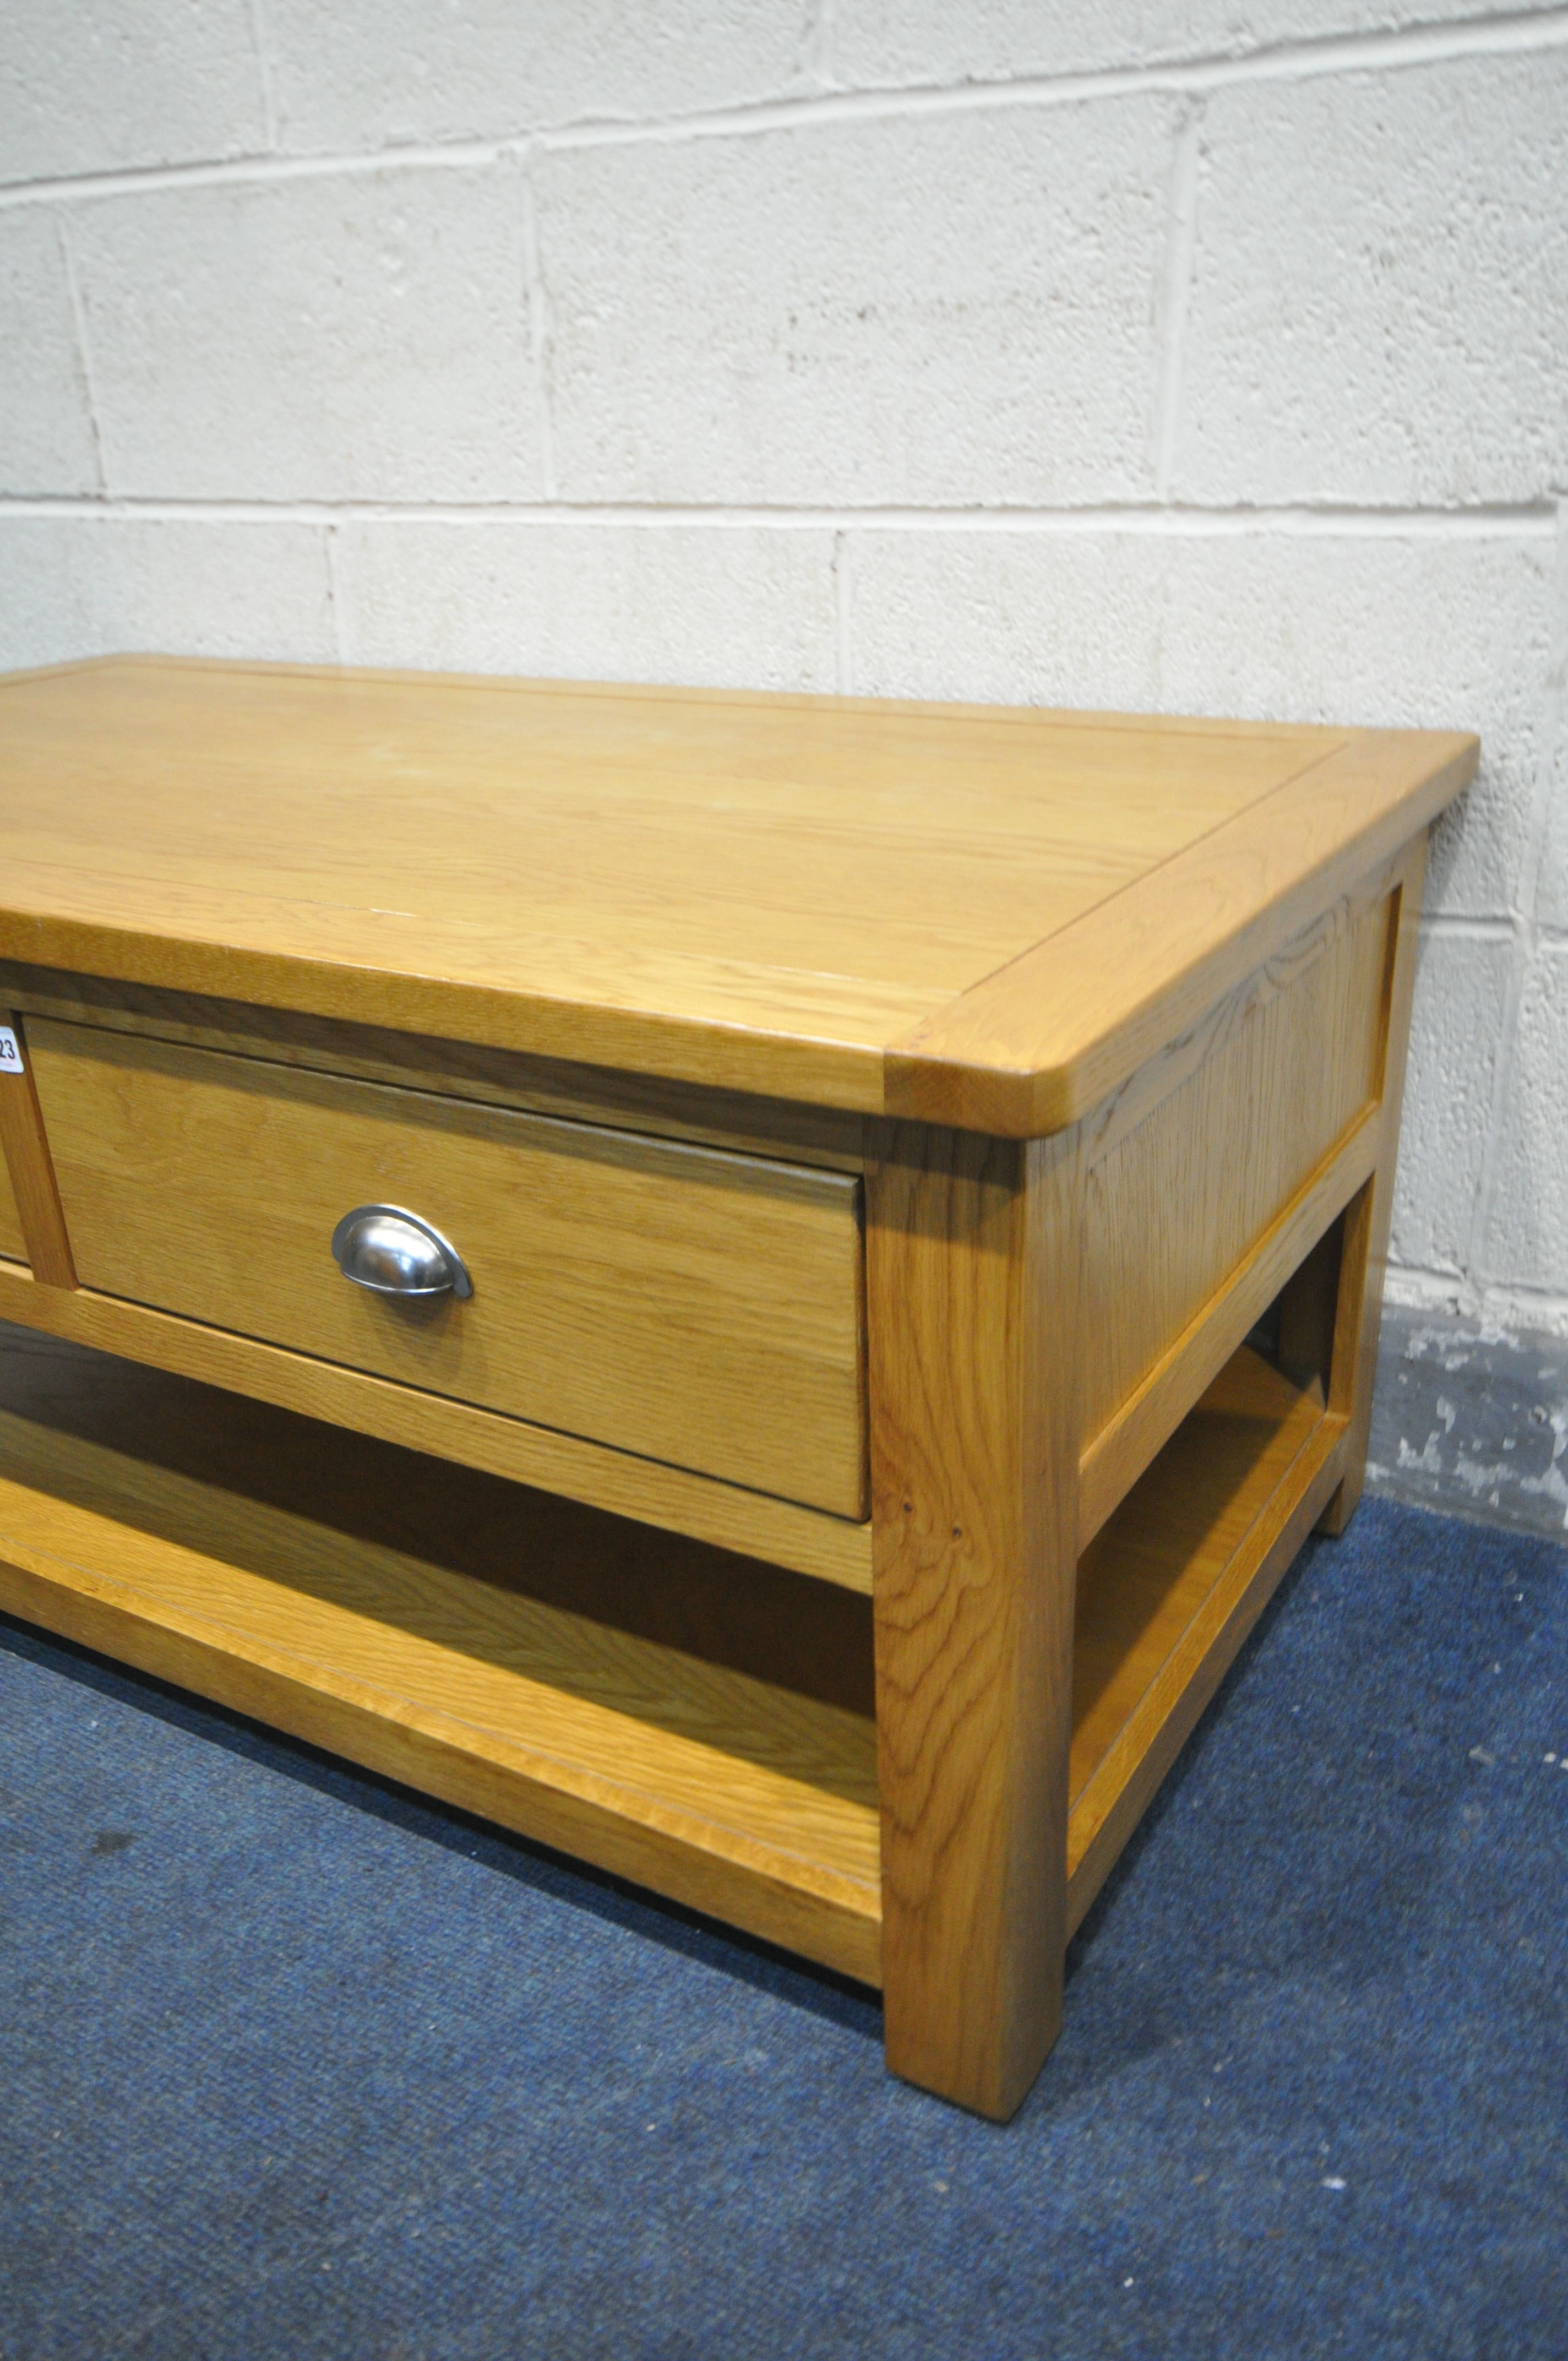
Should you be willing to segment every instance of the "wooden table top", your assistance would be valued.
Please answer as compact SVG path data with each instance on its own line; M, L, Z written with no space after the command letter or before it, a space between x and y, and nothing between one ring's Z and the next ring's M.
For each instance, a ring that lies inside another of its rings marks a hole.
M822 697L478 679L123 657L0 680L0 955L21 961L823 1104L1029 1136L1072 1120L1431 818L1474 775L1478 744L1460 733L1290 727Z

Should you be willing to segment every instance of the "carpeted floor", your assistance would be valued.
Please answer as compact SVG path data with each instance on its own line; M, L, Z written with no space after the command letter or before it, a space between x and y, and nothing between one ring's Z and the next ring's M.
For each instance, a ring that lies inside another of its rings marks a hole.
M473 2361L885 2356L1058 2361L1123 2356L1521 2361L1568 2355L1568 1555L1551 1544L1368 1500L1345 1542L1313 1545L1277 1602L1074 1947L1064 2037L1020 2117L998 2131L885 2079L871 1999L14 1624L0 1625L0 2349L5 2361Z

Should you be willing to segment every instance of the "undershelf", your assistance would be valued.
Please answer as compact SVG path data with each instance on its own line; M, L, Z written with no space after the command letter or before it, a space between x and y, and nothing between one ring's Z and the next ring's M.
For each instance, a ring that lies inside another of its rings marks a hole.
M0 1353L0 1607L854 1976L880 1982L880 1870L869 1600L843 1588L53 1339L11 1331ZM1343 1422L1244 1347L1100 1532L1080 1565L1069 1862L1070 1918L1075 1926L1338 1476Z
M879 1979L879 1852L867 1601L826 1584L50 1339L30 1338L0 1351L0 1608L869 1982ZM817 1613L820 1666L790 1642L805 1594Z
M1345 1421L1325 1412L1321 1385L1299 1386L1245 1345L1234 1356L1085 1551L1079 1565L1069 1828L1069 1920L1075 1928L1271 1594L1341 1480Z

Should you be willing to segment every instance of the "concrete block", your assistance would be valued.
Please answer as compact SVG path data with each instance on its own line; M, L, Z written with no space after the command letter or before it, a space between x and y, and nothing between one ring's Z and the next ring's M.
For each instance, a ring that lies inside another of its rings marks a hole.
M81 279L90 325L108 485L115 494L229 498L486 500L533 495L540 489L537 384L530 355L519 187L511 170L497 169L313 176L279 182L167 188L104 202L84 211L78 234Z
M152 519L117 515L0 516L0 669L12 669L107 653L137 651L331 662L336 655L323 530L299 523Z
M1159 651L1164 615L1164 571L1158 545L1140 535L1051 532L867 531L846 535L851 686L857 693L1045 705L1151 710L1159 704Z
M1543 761L1541 790L1545 807L1540 855L1533 879L1533 895L1528 890L1522 898L1526 910L1537 925L1568 936L1568 697L1562 694L1568 683L1568 502L1557 500L1556 529L1559 641L1552 671L1560 695L1556 729ZM1558 1279L1563 1292L1568 1297L1568 1268Z
M1168 539L1159 544L1168 591L1159 699L1167 709L1298 720L1475 730L1483 737L1483 771L1474 788L1437 831L1429 862L1428 910L1475 917L1502 917L1519 906L1537 778L1552 745L1556 588L1552 541L1499 529L1497 538L1265 533Z
M802 80L807 13L802 5L753 5L746 0L663 0L659 7L627 7L621 0L461 0L437 8L414 0L375 7L367 0L267 0L267 42L282 144L292 150L319 152L434 140L487 137L582 119L644 118L754 101L781 93Z
M1484 1279L1501 1287L1563 1293L1568 1267L1568 945L1554 943L1541 946L1525 976L1509 1082L1501 1122L1495 1190L1487 1233L1479 1260Z
M541 252L552 326L551 376L560 489L576 499L830 502L1025 502L1123 498L1148 492L1171 111L1164 98L1014 113L817 125L796 131L552 155L541 166Z
M1489 11L1475 0L1185 0L1178 8L1141 0L1110 9L1091 0L1058 0L1047 8L1035 0L834 0L830 63L835 80L853 87L1004 81L1025 76L1090 72L1185 59L1230 58L1289 43L1485 16ZM1492 13L1520 14L1508 0L1496 0ZM1548 8L1555 0L1527 0L1527 6Z
M93 491L98 487L97 467L87 389L71 306L60 223L49 209L15 209L0 214L0 491L23 495Z
M120 0L7 0L0 57L0 174L9 182L259 153L267 145L261 77L247 0L143 0L132 8Z
M1394 1211L1391 1252L1394 1262L1436 1274L1459 1275L1468 1270L1473 1224L1490 1130L1497 1062L1500 1051L1513 948L1510 941L1438 935L1420 942Z
M1537 881L1535 916L1542 926L1568 934L1568 734L1560 743L1546 787L1548 802L1542 857ZM1568 1291L1568 1273L1564 1273L1565 1291Z
M337 577L347 661L541 675L814 690L834 687L835 645L831 534L817 531L401 521L352 522L338 529Z
M1419 69L1231 88L1213 96L1206 114L1174 489L1178 497L1213 502L1365 502L1386 505L1528 500L1568 475L1568 374L1563 367L1563 320L1568 316L1568 240L1561 231L1568 169L1568 50L1504 58L1470 57Z

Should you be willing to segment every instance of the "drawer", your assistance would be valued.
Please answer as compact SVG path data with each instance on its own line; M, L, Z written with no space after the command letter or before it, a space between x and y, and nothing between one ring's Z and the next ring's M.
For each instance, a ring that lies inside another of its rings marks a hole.
M853 1518L865 1514L866 1466L860 1183L855 1178L88 1027L32 1018L27 1039L78 1277L88 1287ZM340 1216L372 1202L409 1209L456 1246L473 1279L471 1298L381 1296L344 1279L330 1252Z

